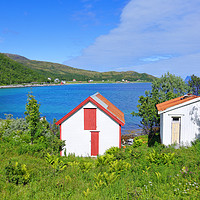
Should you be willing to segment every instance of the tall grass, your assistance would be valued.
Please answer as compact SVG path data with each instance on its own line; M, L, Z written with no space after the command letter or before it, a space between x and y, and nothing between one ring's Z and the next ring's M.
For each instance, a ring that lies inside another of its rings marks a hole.
M198 199L200 195L200 143L198 140L192 147L176 149L172 147L166 148L160 145L153 147L147 147L146 137L143 137L141 146L130 146L120 149L115 148L107 151L105 155L101 156L96 159L90 158L76 157L72 155L64 157L57 155L52 156L51 161L58 160L58 164L66 166L61 170L55 170L55 167L40 154L33 155L28 152L22 154L17 151L18 147L10 145L10 142L0 141L0 193L1 199ZM17 162L25 165L30 175L30 181L26 184L16 184L8 181L6 174L6 168L9 164L9 160L13 163Z

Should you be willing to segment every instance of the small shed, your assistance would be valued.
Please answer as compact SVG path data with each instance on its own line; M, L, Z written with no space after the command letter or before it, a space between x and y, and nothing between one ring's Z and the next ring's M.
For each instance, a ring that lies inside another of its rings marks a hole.
M77 156L95 156L104 154L105 151L111 147L121 147L121 126L125 125L124 115L122 111L121 111L109 101L99 93L97 93L91 96L90 96L62 118L55 124L60 126L60 139L65 141L65 146L60 155L64 155L64 151L66 151L66 154L74 154Z
M193 94L188 94L183 96L161 103L156 105L158 110L158 114L160 114L160 131L161 143L165 145L170 145L175 143L179 145L182 145L187 146L191 145L191 142L200 137L200 96L192 95Z

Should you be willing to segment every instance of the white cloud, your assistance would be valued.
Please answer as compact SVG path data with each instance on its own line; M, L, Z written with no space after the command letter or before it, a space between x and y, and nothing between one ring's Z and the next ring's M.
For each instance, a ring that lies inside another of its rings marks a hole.
M76 67L100 71L105 71L130 68L135 70L136 69L141 72L146 72L147 68L149 73L157 73L157 75L163 74L166 70L165 66L170 64L173 65L173 71L178 73L182 70L184 65L186 72L190 63L195 63L199 60L200 52L200 4L199 0L169 0L165 1L161 0L153 0L149 1L143 0L131 0L122 11L119 25L116 29L111 30L109 34L98 37L92 45L83 50L82 55L70 60L64 62L67 64ZM195 66L193 69L198 70L191 73L196 73L199 71ZM181 60L185 61L182 66L177 64L181 64ZM169 65L169 70L172 70Z

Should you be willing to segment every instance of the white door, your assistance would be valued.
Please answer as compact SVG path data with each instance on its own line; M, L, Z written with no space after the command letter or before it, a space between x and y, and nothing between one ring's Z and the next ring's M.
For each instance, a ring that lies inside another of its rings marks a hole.
M180 126L181 118L179 117L172 117L172 144L175 144L173 143L179 144L180 142Z

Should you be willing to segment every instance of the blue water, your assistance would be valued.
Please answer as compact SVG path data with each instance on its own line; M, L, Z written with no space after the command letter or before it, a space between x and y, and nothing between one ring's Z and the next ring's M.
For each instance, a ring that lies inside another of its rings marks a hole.
M92 95L97 92L101 93L105 97L121 110L125 115L125 121L126 123L124 127L122 127L122 133L125 133L126 130L130 130L138 128L140 118L136 117L132 117L131 112L133 111L137 111L137 108L139 96L144 95L145 91L151 89L151 83L130 83L124 84L75 84L59 86L47 86L43 87L23 88L18 88L0 89L0 118L5 118L5 114L12 114L14 118L19 117L24 117L25 107L27 100L27 94L32 91L35 97L41 105L40 108L41 116L45 116L49 122L53 122L53 118L59 119L61 118L88 97Z

